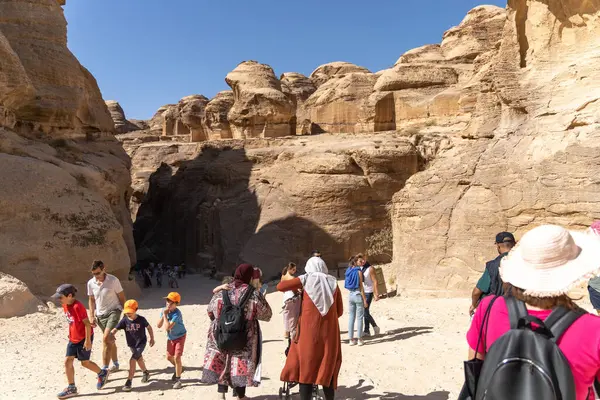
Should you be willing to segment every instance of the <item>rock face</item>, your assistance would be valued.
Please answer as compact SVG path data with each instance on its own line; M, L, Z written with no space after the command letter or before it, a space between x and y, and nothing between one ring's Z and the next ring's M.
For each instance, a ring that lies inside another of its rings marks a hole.
M308 98L316 91L316 87L312 80L299 73L292 72L282 74L280 78L283 92L287 95L296 110L295 114L297 123L296 130L297 135L311 134L311 128L310 115L306 109L305 104Z
M3 88L0 93L4 111L4 125L11 127L15 124L26 125L49 132L59 129L76 129L81 132L92 131L112 131L112 121L98 89L95 79L77 60L67 48L66 22L59 3L55 0L35 0L28 2L20 2L6 1L0 2L0 59L0 84Z
M221 139L231 139L233 136L228 118L228 114L234 103L233 91L223 91L218 93L215 97L208 102L205 109L205 114L204 125L209 138L210 140Z
M113 136L113 122L94 79L69 51L66 45L66 23L62 9L56 0L33 0L28 2L0 1L0 130L0 188L0 249L0 270L23 282L36 295L52 294L57 285L66 282L81 283L90 278L88 268L94 258L102 258L117 276L124 278L135 259L131 220L128 206L130 194L130 159ZM20 298L28 304L26 291L18 289Z
M510 0L506 19L489 8L475 9L460 26L445 35L442 49L445 57L463 62L474 59L474 75L466 85L460 101L472 116L463 137L453 137L451 148L438 154L425 171L415 174L394 198L393 217L395 263L398 269L400 289L410 292L465 292L472 289L486 261L496 255L492 241L496 233L503 230L515 232L518 240L523 233L535 226L547 223L559 224L572 229L583 229L598 217L600 188L596 178L600 172L600 78L598 67L600 56L600 3L566 0L551 2ZM502 25L503 32L499 45L490 48L490 29L483 29L487 23L494 32Z
M22 316L40 311L46 308L41 301L34 296L26 285L22 282L10 275L6 274L0 272L0 318L8 318Z
M326 64L320 66L311 73L310 78L317 87L321 86L333 77L343 75L350 73L371 73L367 68L362 67L346 62L333 62Z
M362 125L358 125L364 118L361 109L369 97L377 80L377 75L370 73L356 72L339 75L335 75L318 87L317 91L305 102L304 106L308 113L312 125L310 133L348 133L363 132Z
M141 243L167 262L184 262L191 267L229 272L240 259L260 265L268 276L274 276L288 261L305 262L313 248L319 248L332 266L346 259L351 252L364 251L365 237L387 224L386 202L421 165L417 149L407 140L390 134L360 138L324 135L305 140L298 138L215 142L203 144L179 144L153 143L127 146L137 170L152 175L139 180L140 204L135 224L136 243Z
M143 129L145 129L131 122L126 119L124 111L118 102L113 100L109 100L105 102L107 106L113 121L116 133L125 133ZM144 126L144 122L142 121L142 126Z
M207 134L203 125L203 121L205 114L205 108L208 102L207 98L201 95L193 95L182 98L177 105L172 106L168 106L166 110L162 116L163 120L163 136L189 136L191 141L196 142L204 141L208 139Z
M282 91L281 83L277 78L270 66L253 61L247 61L240 64L226 76L226 83L233 89L234 103L228 114L228 118L234 138L239 139L259 137L263 138L287 136L296 132L296 120L293 106L290 100Z

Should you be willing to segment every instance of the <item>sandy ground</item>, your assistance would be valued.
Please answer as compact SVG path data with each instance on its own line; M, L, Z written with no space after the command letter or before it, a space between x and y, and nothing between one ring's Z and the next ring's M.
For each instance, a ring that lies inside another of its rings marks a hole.
M424 300L393 298L373 303L372 312L382 331L382 335L369 339L364 347L343 345L343 362L336 399L442 400L455 399L460 389L462 376L462 361L466 354L465 333L469 326L468 299L428 299ZM216 386L206 386L200 382L202 364L209 321L206 311L212 288L219 283L196 276L190 276L180 282L182 299L181 307L188 334L183 360L186 371L182 376L183 389L173 390L170 378L173 370L164 358L166 347L166 333L155 328L157 345L145 350L144 357L152 375L149 384L140 383L140 372L136 372L133 391L129 393L120 391L127 377L126 370L112 374L105 388L99 391L95 390L95 375L76 363L75 369L77 386L82 397L101 399L178 399L216 398ZM67 339L67 324L61 310L56 309L46 313L38 313L23 317L0 320L0 358L4 364L0 376L0 399L51 399L66 386L63 362ZM280 309L282 298L281 293L268 293L267 298L274 311L272 321L261 324L264 335L263 384L258 388L250 388L247 395L252 399L278 399L279 375L285 360ZM146 289L141 297L139 314L145 316L154 326L159 315L163 299L169 289ZM124 334L120 333L117 338L121 365L127 365L130 354L125 342ZM97 330L91 360L101 364L101 340ZM344 316L340 320L342 338L346 340L348 318Z

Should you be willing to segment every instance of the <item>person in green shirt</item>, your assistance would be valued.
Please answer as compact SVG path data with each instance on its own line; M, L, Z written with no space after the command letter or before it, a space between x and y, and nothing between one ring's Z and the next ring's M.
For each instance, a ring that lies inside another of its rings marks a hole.
M507 255L510 250L515 246L516 242L513 234L509 232L501 232L496 235L495 245L496 245L499 256L487 263L483 273L472 293L472 301L469 312L472 317L480 300L484 297L491 294L492 295L500 296L504 294L503 285L499 272L500 262L503 257Z

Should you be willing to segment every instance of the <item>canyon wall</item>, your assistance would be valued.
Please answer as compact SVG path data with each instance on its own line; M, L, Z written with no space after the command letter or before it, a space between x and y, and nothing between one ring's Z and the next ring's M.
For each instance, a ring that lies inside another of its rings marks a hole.
M66 22L61 6L65 1L50 0L0 1L0 164L2 168L0 175L0 270L3 277L3 295L9 295L6 288L19 293L19 298L25 299L27 292L17 280L22 281L35 296L51 296L59 284L68 282L78 285L81 294L85 293L83 283L90 278L89 267L94 259L103 259L111 272L124 279L131 264L135 262L135 251L129 207L130 193L130 159L114 136L114 125L94 78L67 49ZM25 309L12 311L15 316L31 308Z

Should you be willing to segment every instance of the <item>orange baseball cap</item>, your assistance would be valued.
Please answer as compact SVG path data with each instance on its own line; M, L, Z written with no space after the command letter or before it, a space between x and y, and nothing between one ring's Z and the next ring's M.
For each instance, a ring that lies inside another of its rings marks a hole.
M180 303L181 301L181 297L179 293L175 292L171 292L163 299L167 299L171 301L176 303Z
M130 300L125 301L123 313L135 313L138 309L138 304L136 300L130 299Z

